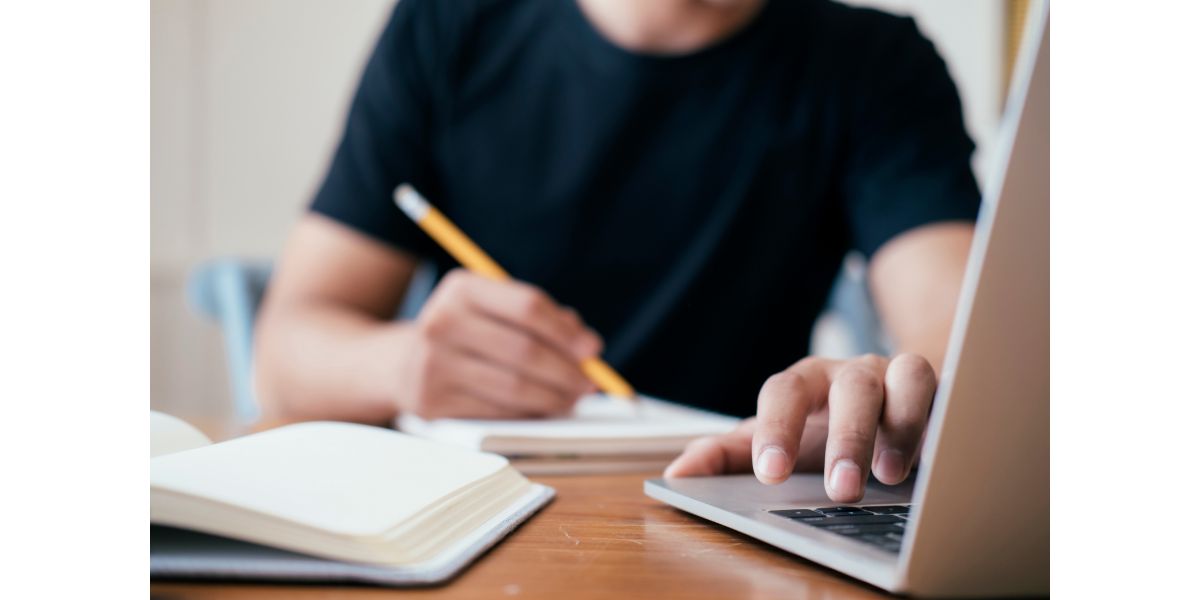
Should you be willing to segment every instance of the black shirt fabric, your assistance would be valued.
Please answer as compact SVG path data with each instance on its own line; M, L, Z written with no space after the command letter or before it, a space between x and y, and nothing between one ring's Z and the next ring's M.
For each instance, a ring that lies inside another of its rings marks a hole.
M409 181L511 273L577 310L606 340L605 356L640 392L736 415L754 414L758 390L767 377L806 355L811 331L846 253L855 248L869 257L891 237L931 222L975 219L979 192L968 163L974 146L965 132L959 98L942 60L910 19L824 1L774 0L739 31L697 52L676 56L635 54L610 43L593 28L574 0L405 0L397 6L366 66L338 149L311 209L383 242L436 263L440 273L457 265L393 205L392 194L398 184Z

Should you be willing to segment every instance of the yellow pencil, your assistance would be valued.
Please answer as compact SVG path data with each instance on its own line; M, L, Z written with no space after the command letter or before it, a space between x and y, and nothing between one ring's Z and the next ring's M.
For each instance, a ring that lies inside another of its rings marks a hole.
M394 200L400 209L460 263L473 272L498 281L507 281L511 277L476 244L438 210L432 206L410 185L404 184L395 189ZM598 357L592 357L581 361L581 368L585 375L603 391L610 395L636 402L636 396L631 385L626 381L609 365Z

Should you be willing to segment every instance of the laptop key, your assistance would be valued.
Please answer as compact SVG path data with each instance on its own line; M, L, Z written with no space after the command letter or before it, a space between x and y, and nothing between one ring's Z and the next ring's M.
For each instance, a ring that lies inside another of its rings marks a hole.
M847 506L838 506L836 507L831 507L817 508L816 511L829 515L846 515L871 514L859 507Z
M865 535L854 539L865 542L890 552L899 552L901 546L900 542L892 539L887 536L877 535Z
M843 535L854 537L868 535L903 534L903 530L899 529L894 524L882 524L878 525L840 525L828 527L822 527L822 529Z
M865 515L847 515L831 516L825 519L806 521L807 524L819 527L828 527L842 525L867 525L904 523L904 521L898 517L891 515L877 515L867 514Z
M793 509L789 510L780 510L768 511L773 514L792 519L802 520L815 519L822 519L827 518L825 514L813 510L805 509Z
M870 506L862 507L866 510L876 514L906 514L910 512L910 507L902 505L889 505L887 506Z

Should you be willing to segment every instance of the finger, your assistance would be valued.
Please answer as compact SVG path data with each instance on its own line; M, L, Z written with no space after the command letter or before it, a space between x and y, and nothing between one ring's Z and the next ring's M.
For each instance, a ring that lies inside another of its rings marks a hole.
M593 329L586 325L577 311L570 307L559 305L567 322L567 328L579 329L583 329L593 337L592 341L596 344L594 352L585 356L585 358L595 355L599 355L603 349L603 340L599 334Z
M578 363L538 337L501 321L473 315L459 320L445 334L446 342L452 346L497 364L505 366L554 389L569 397L577 398L591 390L591 384L582 371Z
M812 408L823 400L821 390L827 389L824 362L818 359L806 359L768 379L760 391L757 410L757 424L752 443L752 452L755 474L762 483L776 484L786 480L794 468L806 420Z
M533 286L515 281L501 282L473 275L468 278L459 277L470 306L495 318L501 319L533 333L559 349L564 353L579 360L597 355L602 345L598 336L585 327L542 291Z
M892 359L887 368L884 379L884 402L875 445L875 455L873 461L873 471L877 479L884 483L893 485L902 482L909 474L927 424L929 412L936 387L936 375L928 361L914 354L901 354Z
M546 416L562 414L573 408L577 396L565 393L527 377L514 370L466 353L452 352L445 361L446 377L453 388L466 391L495 405L529 416Z
M884 389L882 381L886 360L876 356L864 356L847 363L838 370L829 389L829 428L825 460L826 490L829 497L836 502L854 502L862 497L882 408Z
M727 434L702 438L692 441L679 456L664 470L664 477L684 477L717 475L727 473L747 472L751 470L751 443L755 425L753 417L742 422L737 429Z

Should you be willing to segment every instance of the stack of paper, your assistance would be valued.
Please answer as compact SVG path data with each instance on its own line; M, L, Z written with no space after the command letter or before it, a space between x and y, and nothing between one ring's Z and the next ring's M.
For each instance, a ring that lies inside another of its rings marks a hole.
M636 404L597 394L583 397L570 417L521 421L442 419L427 421L412 415L402 415L397 422L398 429L418 436L506 456L514 467L527 474L572 474L614 472L647 472L661 470L692 440L700 437L725 433L736 427L739 419L642 396Z

